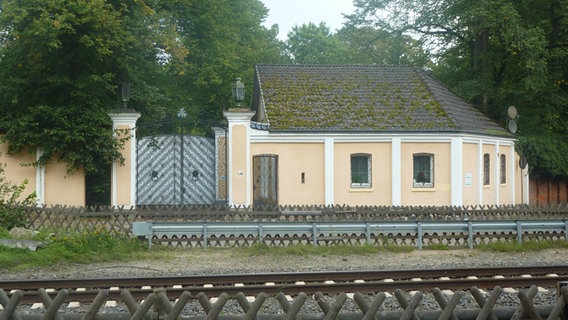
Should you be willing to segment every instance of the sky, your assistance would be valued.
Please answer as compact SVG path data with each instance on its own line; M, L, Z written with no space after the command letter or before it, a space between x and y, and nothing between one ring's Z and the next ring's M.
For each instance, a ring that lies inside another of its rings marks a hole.
M281 40L286 40L288 34L294 26L298 26L312 22L317 25L321 22L325 22L332 32L342 27L344 21L342 13L347 14L353 13L354 8L351 0L261 0L269 10L269 14L264 24L268 29L274 24L278 24L279 28L279 33L278 38Z

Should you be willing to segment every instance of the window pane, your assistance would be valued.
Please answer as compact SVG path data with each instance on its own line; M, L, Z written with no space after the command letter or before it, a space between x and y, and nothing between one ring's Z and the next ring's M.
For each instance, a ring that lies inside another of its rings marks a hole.
M490 155L486 153L485 155L484 153L484 185L490 185Z
M351 182L359 184L369 184L369 156L351 156Z
M431 174L432 173L431 166L431 156L425 155L421 155L419 156L414 156L414 181L417 183L432 183L432 179Z
M500 157L500 182L501 184L505 184L506 182L506 155L502 154Z

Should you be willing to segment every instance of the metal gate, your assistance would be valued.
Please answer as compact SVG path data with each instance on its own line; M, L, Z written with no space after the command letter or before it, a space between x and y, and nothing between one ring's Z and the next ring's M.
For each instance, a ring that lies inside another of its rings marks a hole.
M183 135L161 135L139 138L137 148L138 155L137 172L137 205L212 204L216 203L216 186L217 179L216 169L217 161L215 140L207 137Z

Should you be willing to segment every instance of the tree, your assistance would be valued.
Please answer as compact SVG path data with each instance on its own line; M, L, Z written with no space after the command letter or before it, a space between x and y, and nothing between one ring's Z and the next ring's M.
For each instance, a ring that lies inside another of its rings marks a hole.
M421 46L420 42L406 35L389 33L369 27L356 27L350 24L346 25L336 33L332 33L323 21L318 25L310 23L294 27L289 34L286 42L288 55L293 63L308 64L373 64L396 65L404 64L409 65L424 66L428 61L428 56Z
M288 33L287 44L288 53L292 61L299 64L312 64L316 63L323 64L343 64L350 60L349 53L338 38L331 33L329 28L323 21L318 25L311 23L293 27L291 32Z
M421 67L427 65L429 58L428 54L423 50L421 42L407 35L396 33L392 34L383 30L379 30L368 26L364 26L359 28L352 25L347 25L338 31L336 35L343 45L349 48L350 56L350 63L365 64L400 65L412 65Z
M138 37L149 33L132 28L141 26L142 21L133 21L136 15L143 17L152 12L142 1L125 1L83 0L74 1L52 0L4 0L1 4L0 25L2 29L0 52L1 56L0 67L0 125L9 144L9 153L15 153L25 150L34 153L39 148L42 152L37 164L44 164L55 159L67 163L70 171L83 167L87 173L95 171L103 164L108 164L120 158L118 150L120 142L113 137L111 120L106 113L112 109L121 107L117 98L118 85L123 81L133 81L136 85L135 96L141 100L150 101L148 92L151 87L136 70L149 70L145 65L155 63L155 48L148 46L152 41L140 42ZM147 109L152 109L151 102L146 102Z
M252 88L254 65L260 63L275 63L284 61L281 56L283 45L275 38L279 30L275 27L268 29L261 25L266 18L269 10L258 0L204 0L200 1L182 0L165 0L161 2L163 22L177 32L179 42L188 52L180 63L176 64L169 61L163 63L160 78L160 85L164 90L168 99L162 120L173 119L178 110L182 107L187 111L187 123L200 133L206 132L223 118L222 111L232 104L231 87L237 77L242 78L248 88ZM176 130L174 126L170 126L170 130ZM141 119L143 125L146 119Z
M355 0L356 12L349 17L350 24L360 27L372 27L393 34L404 34L420 39L435 56L432 70L435 76L498 122L505 124L507 107L514 104L520 113L519 126L521 139L544 135L548 141L547 146L557 146L568 137L568 90L567 75L568 0L515 1L511 0ZM541 168L537 172L547 172L552 176L559 174L543 168L549 167L538 157L528 159L531 166ZM555 149L541 149L541 157L554 158ZM520 148L530 148L533 143L519 143ZM521 150L526 156L535 154L534 150ZM568 159L561 162L568 168Z

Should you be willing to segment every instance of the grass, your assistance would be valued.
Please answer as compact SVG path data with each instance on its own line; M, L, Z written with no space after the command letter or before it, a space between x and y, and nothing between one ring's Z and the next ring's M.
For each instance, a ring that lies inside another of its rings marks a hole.
M0 269L18 271L61 263L78 263L82 264L113 261L129 261L147 259L157 259L166 260L175 256L177 249L160 246L153 246L152 250L148 250L146 241L142 241L124 236L111 234L104 230L97 229L84 232L72 234L41 232L36 239L48 244L34 252L27 249L19 249L0 246ZM234 250L236 254L251 256L262 256L266 255L281 256L290 255L303 256L318 255L323 256L372 255L384 252L397 253L408 253L416 250L414 246L384 245L380 246L362 245L357 246L345 245L314 246L310 245L293 245L285 247L273 247L263 244L256 244L250 247L236 247L228 250ZM568 241L525 241L520 245L516 241L508 242L495 242L487 244L480 244L474 248L480 251L511 252L531 252L549 249L568 249ZM453 248L446 245L425 246L423 250L451 251ZM8 232L0 227L0 238L9 238Z
M568 249L568 241L554 240L544 240L542 241L530 240L528 241L523 241L521 245L517 241L507 242L494 242L487 244L478 244L475 248L481 251L508 252L529 252L540 251L548 249Z
M331 245L327 246L323 245L318 246L308 245L294 245L283 247L273 247L263 244L256 244L250 247L245 247L237 248L241 254L252 256L265 255L273 255L277 256L288 255L296 255L300 256L315 255L336 255L340 256L349 255L370 255L385 252L399 252L401 253L413 251L416 249L410 246L400 246L390 245L382 246L360 245L356 246L348 245Z
M53 236L59 233L42 232L34 239L48 244L34 252L27 249L11 248L4 246L0 246L0 269L15 270L25 270L31 268L53 265L59 263L85 263L112 261L125 261L155 257L156 251L148 252L146 243L135 239L111 234L103 230L93 230L86 232ZM5 229L0 228L0 237L9 238L8 233Z

